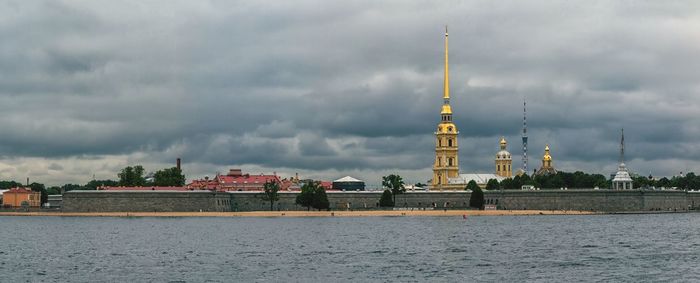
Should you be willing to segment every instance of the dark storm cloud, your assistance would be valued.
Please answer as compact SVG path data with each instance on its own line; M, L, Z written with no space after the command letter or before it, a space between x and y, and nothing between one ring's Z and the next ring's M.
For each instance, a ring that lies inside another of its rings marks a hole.
M432 134L439 119L442 88L443 25L449 23L452 102L460 135L460 159L463 170L490 172L500 136L506 136L517 168L520 164L520 134L523 98L528 100L531 167L538 164L545 143L551 144L555 162L566 170L614 171L620 128L625 127L630 169L670 174L699 165L696 142L700 137L698 106L699 32L700 20L696 3L555 2L499 3L485 0L454 3L415 2L283 3L206 1L118 2L8 1L0 4L0 36L6 39L0 47L0 154L14 170L1 177L62 169L69 179L90 174L81 170L103 160L105 172L131 161L166 165L179 156L205 170L246 165L271 171L277 168L334 174L347 170L371 176L379 170L397 170L420 182L429 178L434 146ZM51 162L42 163L30 158L49 158ZM195 171L187 173L196 176L213 172Z

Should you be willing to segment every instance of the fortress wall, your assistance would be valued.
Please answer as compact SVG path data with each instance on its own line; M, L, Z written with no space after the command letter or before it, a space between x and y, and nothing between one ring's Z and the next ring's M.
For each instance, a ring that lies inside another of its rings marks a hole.
M700 193L689 193L682 191L649 191L569 190L519 191L485 191L486 204L495 204L500 209L520 210L524 209L537 210L588 210L608 212L626 211L687 210L690 206L700 210ZM260 192L234 192L220 193L205 191L178 192L124 191L71 191L63 195L63 212L101 212L202 211L263 211L271 209L269 202L264 201ZM396 197L396 208L417 209L467 209L471 193L464 191L444 191L442 192L407 192ZM361 192L327 192L331 210L353 210L378 209L378 203L382 192L359 191ZM280 192L280 200L274 204L273 210L306 210L294 202L299 192Z
M470 193L463 191L455 192L411 192L396 196L396 207L417 208L431 208L434 202L437 208L464 208L468 207ZM350 209L354 210L371 209L378 209L378 205L382 192L369 191L327 192L330 208L334 210L343 210ZM269 202L263 201L261 193L247 192L231 192L232 211L251 211L270 210ZM274 210L305 210L305 208L295 204L296 197L299 192L280 192L280 200L274 204Z
M223 211L230 211L230 198L228 194L205 191L184 192L174 191L68 191L63 196L62 211L69 212L177 212L206 211L210 212Z
M700 192L688 192L687 195L687 205L693 209L698 210L700 210Z
M641 210L645 211L660 210L686 210L690 208L688 205L688 193L681 191L643 191L643 197L644 203Z
M643 191L635 190L623 191L601 190L569 190L565 191L555 190L545 191L520 191L486 192L487 197L499 199L499 208L506 209L569 210L620 211L682 210L688 209L687 198L687 193L682 191Z

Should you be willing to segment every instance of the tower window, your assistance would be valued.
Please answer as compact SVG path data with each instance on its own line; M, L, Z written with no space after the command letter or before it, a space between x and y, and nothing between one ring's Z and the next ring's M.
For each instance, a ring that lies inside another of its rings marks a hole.
M448 158L448 164L449 166L453 166L453 159L452 158Z
M441 147L442 145L442 141L441 143L442 139L440 138L438 138L438 146Z
M448 139L448 146L451 147L453 146L452 139Z

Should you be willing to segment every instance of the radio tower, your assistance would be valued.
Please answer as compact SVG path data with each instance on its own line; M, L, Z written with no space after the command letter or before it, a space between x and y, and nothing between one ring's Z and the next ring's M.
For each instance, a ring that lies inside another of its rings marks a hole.
M527 142L528 138L527 133L526 110L526 102L524 99L523 108L523 125L522 136L523 152L522 159L523 167L523 171L527 174L528 170L527 165L528 161L527 154Z

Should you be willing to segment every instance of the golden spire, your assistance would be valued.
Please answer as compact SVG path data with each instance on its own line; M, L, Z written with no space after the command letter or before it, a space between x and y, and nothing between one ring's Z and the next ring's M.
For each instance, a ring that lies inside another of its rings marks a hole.
M543 159L547 161L551 160L550 149L548 143L545 148L545 152L543 158Z
M507 143L504 137L502 135L500 142L500 146L501 150L505 150L507 146Z
M448 33L447 26L445 26L445 52L444 73L444 93L443 98L447 101L444 103L448 104L449 102L450 95L449 94L449 75L448 54Z
M441 114L446 115L452 115L451 107L449 103L450 98L449 95L449 75L448 52L448 38L447 25L445 28L445 51L444 74L444 92L443 97L444 103L442 107Z

